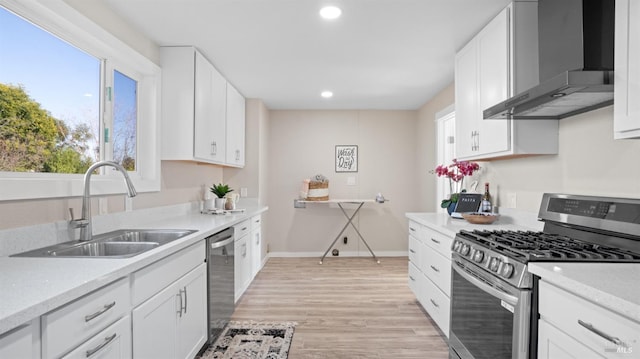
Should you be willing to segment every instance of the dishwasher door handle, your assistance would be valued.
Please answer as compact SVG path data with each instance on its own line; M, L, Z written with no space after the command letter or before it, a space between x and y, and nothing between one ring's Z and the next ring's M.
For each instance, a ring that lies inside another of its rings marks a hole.
M213 249L219 248L227 245L233 243L234 239L234 237L232 236L224 240L220 240L215 242L211 242L210 244L210 248Z

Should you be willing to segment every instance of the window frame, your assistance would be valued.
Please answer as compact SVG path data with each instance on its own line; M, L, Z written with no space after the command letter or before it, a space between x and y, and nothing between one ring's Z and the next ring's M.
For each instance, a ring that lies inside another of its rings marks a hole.
M61 0L49 0L44 2L16 0L0 0L0 5L76 47L102 60L101 106L100 122L103 127L105 122L104 113L108 105L105 100L105 87L112 86L112 75L106 76L108 69L116 69L122 73L133 74L138 82L138 110L136 171L128 172L138 192L149 192L160 191L160 143L161 71L160 67L93 22ZM83 196L83 174L22 173L17 172L0 172L0 201L31 199L59 198ZM91 195L103 195L127 193L121 175L108 170L100 176L92 176ZM101 129L100 134L101 158L104 158L104 137Z

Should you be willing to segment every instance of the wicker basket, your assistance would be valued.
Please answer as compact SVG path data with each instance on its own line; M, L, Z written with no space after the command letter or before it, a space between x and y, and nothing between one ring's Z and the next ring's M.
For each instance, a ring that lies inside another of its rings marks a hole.
M306 200L311 201L325 201L329 200L328 189L329 184L328 181L324 182L311 181L309 184L309 194L306 199ZM327 194L323 196L312 196L312 194L313 190L317 190L318 189L324 189L328 190L324 192L328 193Z

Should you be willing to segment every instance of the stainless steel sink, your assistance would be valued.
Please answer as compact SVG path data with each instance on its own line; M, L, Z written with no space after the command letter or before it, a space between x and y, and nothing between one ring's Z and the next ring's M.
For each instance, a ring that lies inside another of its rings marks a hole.
M89 243L82 243L70 247L57 250L48 251L49 256L62 257L129 257L149 250L158 247L159 243L151 242L93 242Z
M12 255L16 257L75 257L98 258L125 258L132 257L171 242L195 232L195 230L175 229L122 229L94 236L91 241L71 241Z

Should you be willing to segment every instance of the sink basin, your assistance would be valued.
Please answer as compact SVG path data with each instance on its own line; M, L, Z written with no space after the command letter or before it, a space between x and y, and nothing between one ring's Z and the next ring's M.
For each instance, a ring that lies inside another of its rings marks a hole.
M154 242L91 242L89 243L83 243L69 247L56 250L48 251L49 256L62 257L119 257L121 258L133 256L157 247L160 245Z
M152 229L123 229L94 236L92 241L107 242L155 242L161 244L159 245L165 244L195 232L194 230L177 230L169 229L171 230L160 229L156 230Z
M102 258L125 258L132 257L171 242L195 232L195 230L175 229L122 229L94 236L92 240L87 242L77 241L71 241L12 255L12 257L71 257Z

